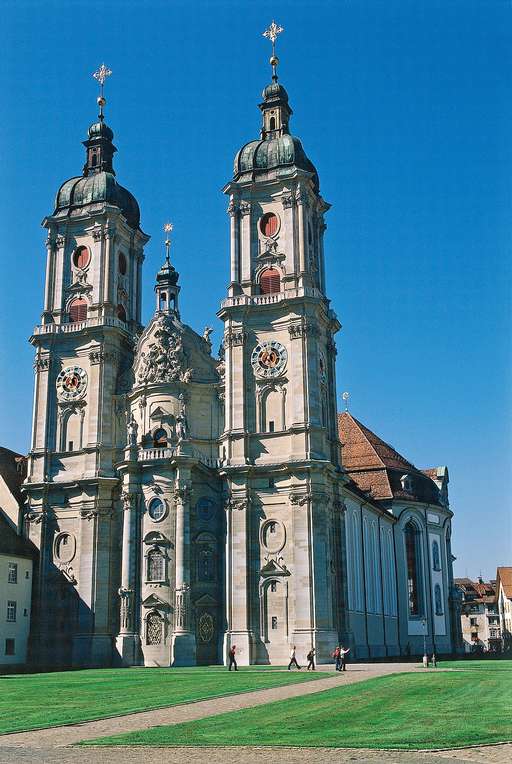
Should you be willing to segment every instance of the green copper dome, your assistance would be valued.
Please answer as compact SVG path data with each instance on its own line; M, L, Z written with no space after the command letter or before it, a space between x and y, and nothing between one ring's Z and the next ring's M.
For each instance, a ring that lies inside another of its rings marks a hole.
M72 210L100 203L106 203L118 207L132 228L138 228L140 223L140 212L138 204L134 196L117 182L113 173L103 171L92 175L76 177L67 180L60 188L57 194L54 215L67 209L70 214Z
M319 189L319 181L316 169L305 153L300 140L293 136L286 133L278 136L249 142L237 153L234 163L234 175L236 180L245 173L251 173L256 174L274 169L296 168L304 170L312 174L315 191Z

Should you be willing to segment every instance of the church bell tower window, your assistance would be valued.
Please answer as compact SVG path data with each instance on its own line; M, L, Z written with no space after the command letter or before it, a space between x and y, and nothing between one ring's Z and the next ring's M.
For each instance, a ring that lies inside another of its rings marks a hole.
M76 268L85 269L89 265L90 261L90 254L89 249L85 246L80 246L73 252L73 264Z
M75 323L87 320L87 301L83 298L76 298L72 300L69 306L69 317L70 323Z
M260 278L260 289L262 294L280 293L280 276L279 271L275 268L269 268L264 270Z
M121 252L120 251L118 258L118 263L119 271L121 275L125 275L127 271L127 261L125 255Z
M277 233L279 226L279 219L276 214L270 212L263 215L260 221L260 230L263 235L267 237L272 237Z

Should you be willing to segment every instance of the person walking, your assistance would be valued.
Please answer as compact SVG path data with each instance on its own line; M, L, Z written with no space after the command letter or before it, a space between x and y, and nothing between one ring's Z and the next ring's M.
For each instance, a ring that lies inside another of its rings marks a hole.
M307 657L308 663L307 668L308 672L310 669L314 671L315 669L315 661L314 663L315 652L316 652L314 648L311 648L306 657Z
M291 670L291 665L295 665L299 671L301 668L298 663L296 657L296 646L294 645L291 650L290 653L290 661L288 666L288 670Z
M346 658L345 656L350 652L350 648L344 649L342 645L340 648L340 671L346 671Z
M341 647L337 646L331 655L335 660L335 670L340 672L341 668L341 653L340 648Z
M229 653L229 671L231 671L232 667L233 666L234 666L234 670L237 671L237 664L235 654L236 656L236 645L234 645L230 648Z

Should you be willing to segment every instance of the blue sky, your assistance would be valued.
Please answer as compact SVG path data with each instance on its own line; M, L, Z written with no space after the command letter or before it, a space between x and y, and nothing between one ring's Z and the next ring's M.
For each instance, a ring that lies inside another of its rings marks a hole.
M510 2L466 0L349 0L337 2L119 2L3 2L2 6L4 48L0 71L4 116L0 123L0 220L2 224L0 362L0 444L22 452L28 450L32 401L32 350L27 340L42 311L45 258L43 216L52 212L55 193L65 179L81 172L87 127L96 117L94 69L104 60L114 72L107 89L107 121L115 132L117 177L140 200L143 230L153 237L146 250L144 320L153 310L153 277L163 258L162 223L169 218L174 222L174 261L180 273L182 318L197 330L215 321L215 347L221 335L215 315L228 281L229 224L221 188L231 177L233 156L241 145L258 135L260 91L269 80L269 44L260 34L273 17L286 28L279 41L280 73L294 111L291 126L319 171L322 194L331 204L326 235L328 292L344 327L338 337L338 393L350 391L350 411L419 467L449 465L457 575L494 577L497 564L511 564L511 346L512 8Z

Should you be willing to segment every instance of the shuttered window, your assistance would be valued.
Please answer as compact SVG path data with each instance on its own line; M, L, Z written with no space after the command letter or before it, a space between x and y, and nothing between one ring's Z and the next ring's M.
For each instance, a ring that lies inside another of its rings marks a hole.
M264 236L270 237L274 235L277 231L279 222L277 215L273 213L267 213L261 218L260 225L260 229Z
M80 322L86 320L87 316L87 301L82 298L76 298L70 303L69 310L69 318L71 323Z
M260 281L260 285L261 293L264 294L276 293L280 292L280 278L279 271L274 268L268 268L261 274Z

